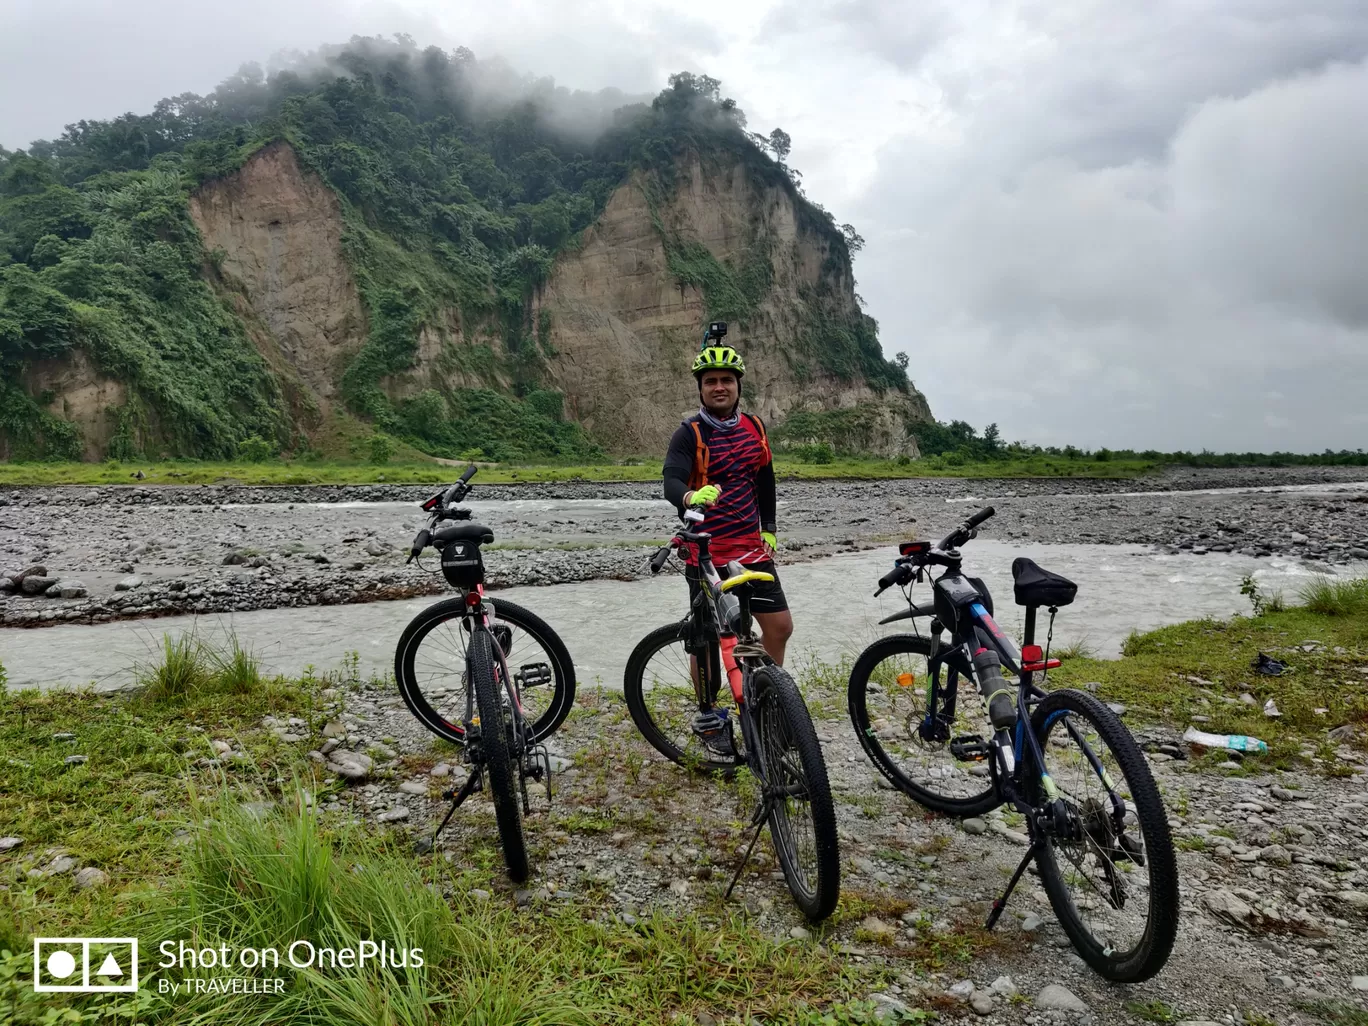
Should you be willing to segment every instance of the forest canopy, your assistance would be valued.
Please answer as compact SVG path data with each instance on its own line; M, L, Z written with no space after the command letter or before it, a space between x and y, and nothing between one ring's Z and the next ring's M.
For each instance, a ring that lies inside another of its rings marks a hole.
M788 190L805 226L823 237L829 256L847 273L859 236L802 195L799 174L786 164L790 140L780 129L765 137L747 132L745 115L712 78L682 72L650 101L611 90L591 94L566 90L459 49L449 52L397 38L359 38L265 68L249 64L205 97L187 93L160 101L150 113L71 124L60 137L0 155L0 370L0 425L17 453L70 455L78 441L15 383L13 370L84 346L102 371L128 384L130 397L111 454L133 453L144 438L159 436L170 455L231 456L242 439L258 435L286 448L297 443L278 381L201 271L208 255L188 214L188 197L199 185L237 170L260 147L282 139L342 198L345 248L369 322L366 343L342 375L342 396L351 411L431 452L454 453L476 444L467 410L489 407L489 396L432 393L395 403L381 387L385 377L412 365L420 330L454 308L469 338L482 331L502 341L491 378L512 383L510 400L528 423L525 446L501 440L502 454L584 456L597 450L576 424L563 422L558 400L522 401L544 390L545 332L533 323L531 299L550 275L554 258L597 218L608 198L634 168L652 172L668 187L683 153L724 154L761 182ZM908 389L905 370L882 356L873 319L814 301L805 357L844 379L861 376L879 388ZM718 291L708 304L724 315L729 297Z

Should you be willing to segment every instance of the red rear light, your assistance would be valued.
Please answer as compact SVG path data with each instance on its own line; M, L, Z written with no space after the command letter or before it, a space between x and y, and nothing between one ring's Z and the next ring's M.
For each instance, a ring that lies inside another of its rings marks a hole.
M1044 660L1044 653L1042 647L1038 645L1032 644L1023 646L1021 653L1021 669L1025 672L1036 672L1048 669L1058 668L1062 663L1057 659Z
M930 551L931 547L931 543L927 541L903 542L899 548L900 554L904 556L922 554Z
M440 500L440 497L434 496L422 504L421 508L425 511L430 511L435 508Z

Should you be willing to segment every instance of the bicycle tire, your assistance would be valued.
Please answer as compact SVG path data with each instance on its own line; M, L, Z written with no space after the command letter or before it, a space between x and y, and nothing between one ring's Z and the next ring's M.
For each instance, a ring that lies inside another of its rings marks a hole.
M1176 857L1164 806L1146 760L1132 736L1116 714L1091 695L1073 689L1051 692L1034 711L1031 725L1050 764L1047 746L1050 732L1068 716L1078 716L1088 722L1113 755L1125 782L1115 789L1129 792L1128 799L1141 835L1149 878L1147 916L1141 938L1128 950L1116 953L1110 939L1097 939L1071 897L1056 851L1056 839L1047 836L1037 855L1042 883L1058 920L1076 950L1095 971L1111 981L1131 983L1146 980L1158 973L1170 956L1176 937L1180 902ZM1025 789L1029 801L1038 806L1045 800L1044 788L1036 774ZM1051 771L1057 791L1074 799L1078 789Z
M999 806L1003 800L991 775L987 779L987 787L981 794L957 797L940 793L909 775L880 740L868 702L870 677L881 664L892 656L911 655L929 658L932 649L930 639L918 635L900 634L881 638L866 648L854 663L848 682L848 711L861 746L879 771L894 787L931 811L958 818L981 815ZM945 749L947 761L954 758Z
M757 669L752 678L757 757L765 776L766 789L789 782L777 779L776 761L792 776L793 763L781 755L796 752L805 792L804 798L811 816L813 879L807 879L808 869L799 865L802 827L795 828L788 803L772 807L769 818L769 829L782 870L793 898L810 923L820 923L835 910L839 896L840 859L836 817L826 766L808 708L791 676L779 666L767 665ZM775 736L782 722L784 737Z
M515 764L506 722L502 688L498 681L492 639L486 629L479 627L473 633L467 655L469 670L480 718L480 748L484 772L492 794L498 831L509 876L514 882L523 883L530 873L519 803L518 768Z
M464 619L470 614L463 599L456 597L433 604L422 611L407 625L396 646L395 676L401 695L410 711L425 727L443 739L464 745L464 726L441 715L419 681L415 663L422 643L439 626L454 619ZM530 744L542 740L559 728L573 706L576 683L572 660L562 640L540 617L525 608L510 601L494 600L495 622L507 621L532 636L553 661L553 695L546 709L530 723Z
M670 645L680 645L683 651L690 633L690 624L686 619L654 629L640 641L631 653L624 676L624 697L634 724L648 743L669 760L685 768L708 775L732 772L745 763L740 755L730 759L720 758L698 745L690 748L680 747L652 715L645 685L646 670L653 656Z

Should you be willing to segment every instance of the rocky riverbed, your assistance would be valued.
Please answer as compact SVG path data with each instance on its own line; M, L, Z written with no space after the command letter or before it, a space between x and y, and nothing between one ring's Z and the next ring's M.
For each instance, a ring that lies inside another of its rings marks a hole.
M810 680L803 685L817 724L837 801L842 857L842 911L833 924L809 929L790 900L768 839L763 839L730 905L721 898L749 835L746 826L755 797L744 772L732 783L691 777L656 755L637 735L619 695L583 688L570 719L552 739L554 800L535 785L525 827L535 872L524 888L515 889L499 871L492 808L485 794L471 798L440 837L437 855L466 871L484 869L472 897L522 906L530 917L553 904L570 903L630 925L656 911L693 912L719 920L740 909L762 930L795 945L820 944L850 960L854 976L895 1021L898 1009L936 1009L950 1021L1025 1024L1161 1021L1303 1024L1321 1022L1326 1002L1361 1011L1368 1006L1368 781L1362 748L1327 738L1327 747L1307 744L1305 771L1278 773L1219 768L1188 758L1190 752L1165 728L1137 729L1166 802L1179 851L1182 909L1178 946L1161 975L1135 987L1108 984L1083 965L1058 927L1037 877L1028 873L993 936L980 926L1027 842L1017 816L999 811L964 823L934 818L885 785L859 748L838 696ZM466 772L457 750L425 734L390 687L354 684L324 691L330 705L318 722L264 720L259 730L274 735L278 761L313 760L323 776L315 793L325 819L369 824L413 841L429 834L445 810L441 791L458 786ZM212 734L185 757L194 772L240 776L250 789L260 742ZM63 850L25 851L22 838L7 838L16 872L79 873L84 869ZM105 886L104 871L94 868L82 886ZM63 737L76 757L86 756L78 735ZM255 815L270 812L270 800L249 802ZM719 1006L712 1021L735 1021Z
M445 589L434 559L406 566L408 544L425 519L416 506L431 488L372 486L22 488L0 493L0 624L38 626L134 617L360 602L437 593ZM1368 556L1368 474L1363 468L1250 469L1202 471L1183 469L1129 481L1061 480L926 479L860 482L780 482L781 561L793 562L913 536L940 537L979 504L994 504L999 514L982 529L985 537L1042 542L1141 543L1172 551L1294 556L1324 570ZM498 542L485 553L491 587L644 576L650 551L672 532L675 523L655 484L570 484L476 487L469 502L477 517L494 529Z

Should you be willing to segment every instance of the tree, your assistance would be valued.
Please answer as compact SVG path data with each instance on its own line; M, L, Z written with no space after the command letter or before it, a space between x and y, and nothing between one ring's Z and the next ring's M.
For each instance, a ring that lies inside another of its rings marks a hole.
M861 250L865 244L865 240L850 223L840 225L840 229L845 239L849 252L853 254Z
M791 150L791 137L780 128L775 128L771 133L768 140L769 147L774 153L776 161L782 168Z
M985 429L983 433L983 442L986 449L990 452L994 452L1001 448L1002 444L999 429L996 423L990 423Z
M894 356L894 361L899 368L905 372L909 366L910 358L908 354L904 351L900 351Z

